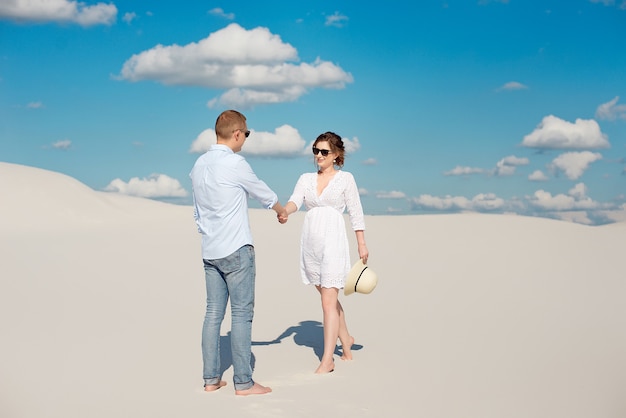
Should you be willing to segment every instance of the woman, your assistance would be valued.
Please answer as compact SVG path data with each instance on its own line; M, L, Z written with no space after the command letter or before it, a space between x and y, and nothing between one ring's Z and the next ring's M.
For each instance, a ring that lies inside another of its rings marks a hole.
M343 166L345 150L342 139L333 132L326 132L316 138L312 149L318 169L317 173L306 173L301 175L285 208L288 214L296 212L304 202L307 213L304 220L301 241L301 269L302 279L305 284L313 284L320 293L323 313L324 343L324 350L321 362L315 373L321 374L334 371L334 355L337 339L341 342L343 353L341 360L352 360L351 347L354 343L354 338L349 334L342 306L338 300L339 289L344 287L346 276L350 269L349 247L343 215L347 207L352 227L356 234L359 256L366 264L369 255L364 236L364 217L356 183L351 173L338 169Z

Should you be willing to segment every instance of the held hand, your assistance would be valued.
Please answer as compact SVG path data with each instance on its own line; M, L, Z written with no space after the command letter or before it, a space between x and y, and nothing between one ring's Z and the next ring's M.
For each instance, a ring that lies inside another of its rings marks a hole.
M288 215L286 210L283 210L277 214L277 216L279 223L284 224L286 223L288 219Z

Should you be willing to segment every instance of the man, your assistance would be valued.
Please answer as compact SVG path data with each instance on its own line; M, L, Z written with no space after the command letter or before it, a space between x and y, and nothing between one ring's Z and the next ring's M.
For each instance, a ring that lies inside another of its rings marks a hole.
M234 374L233 378L236 395L268 394L272 390L253 381L251 361L251 329L253 317L255 286L255 257L248 215L248 196L255 198L265 207L276 212L280 223L286 222L286 212L273 191L257 177L245 159L238 154L250 133L247 127L245 116L234 110L227 110L218 116L215 127L218 142L197 160L190 174L193 192L195 221L202 236L202 255L204 263L207 298L207 306L202 335L203 372L205 391L214 391L227 384L221 379L220 366L220 330L229 297L231 305L231 345Z

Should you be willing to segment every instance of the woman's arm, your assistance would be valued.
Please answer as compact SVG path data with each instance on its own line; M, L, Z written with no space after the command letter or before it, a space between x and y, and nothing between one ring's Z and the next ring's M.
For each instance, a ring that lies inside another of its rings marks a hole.
M289 215L297 211L298 209L295 203L289 200L285 206L285 209L287 213L287 215Z
M359 256L363 261L364 264L367 264L367 262L369 255L368 249L365 241L364 230L357 230L355 231L357 243Z
M296 184L293 193L284 207L286 212L287 216L297 211L304 200L304 180L305 176L301 175Z

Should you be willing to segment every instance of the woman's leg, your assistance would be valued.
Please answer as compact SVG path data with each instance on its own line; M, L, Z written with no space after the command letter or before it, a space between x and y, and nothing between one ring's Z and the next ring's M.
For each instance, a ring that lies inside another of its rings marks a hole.
M321 299L323 314L324 342L324 350L321 362L315 373L321 374L330 372L334 370L334 362L333 358L336 347L336 343L339 335L339 326L340 322L338 306L338 288L325 288L320 286L316 286L321 295Z
M351 348L354 343L354 338L349 334L346 323L344 311L341 304L338 300L337 302L337 307L339 314L339 323L338 336L341 342L342 346L342 351L343 353L341 357L342 360L352 360Z

